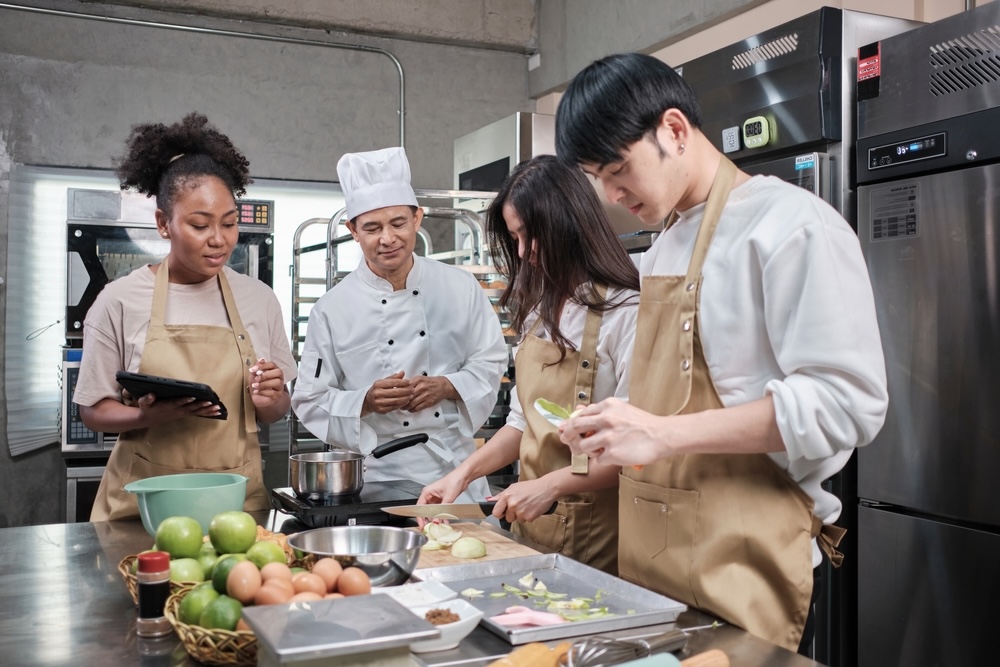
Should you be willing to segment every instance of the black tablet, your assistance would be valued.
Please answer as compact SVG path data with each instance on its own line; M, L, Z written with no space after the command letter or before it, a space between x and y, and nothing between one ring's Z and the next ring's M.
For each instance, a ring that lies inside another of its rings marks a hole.
M226 420L228 415L227 410L213 389L206 384L125 371L118 371L115 376L119 384L127 390L136 399L149 393L153 393L159 399L190 397L200 401L208 401L219 406L221 410L219 415L207 418Z

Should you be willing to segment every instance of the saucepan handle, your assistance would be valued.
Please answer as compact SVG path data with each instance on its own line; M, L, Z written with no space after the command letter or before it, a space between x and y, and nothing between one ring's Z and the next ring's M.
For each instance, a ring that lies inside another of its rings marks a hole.
M370 455L375 458L380 458L388 454L420 444L428 441L428 434L424 433L420 433L391 440L384 443L378 446L372 451Z

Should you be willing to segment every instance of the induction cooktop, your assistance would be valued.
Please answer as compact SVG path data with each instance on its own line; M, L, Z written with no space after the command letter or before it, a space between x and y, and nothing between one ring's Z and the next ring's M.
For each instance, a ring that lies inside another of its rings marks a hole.
M381 511L381 507L415 504L422 490L421 484L408 480L365 482L360 492L355 494L317 499L310 499L298 497L290 487L271 489L271 502L275 509L291 514L300 522L311 528L345 525L406 525L411 521L404 517L395 517Z

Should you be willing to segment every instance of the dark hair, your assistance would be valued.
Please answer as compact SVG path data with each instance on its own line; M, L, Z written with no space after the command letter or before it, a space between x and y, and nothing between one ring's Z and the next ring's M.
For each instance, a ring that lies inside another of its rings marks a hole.
M126 142L126 153L116 160L116 171L122 189L133 188L148 196L155 196L157 206L169 216L174 202L185 184L202 176L215 176L224 182L237 198L245 194L245 186L250 183L248 159L232 144L230 139L210 124L206 116L193 112L184 117L182 121L168 126L162 123L134 125Z
M594 62L574 77L559 103L556 116L556 147L559 158L573 164L587 163L602 166L619 160L623 151L656 129L665 110L675 108L684 114L693 127L700 128L703 122L700 103L688 83L667 64L651 56L638 53L623 53L609 56Z
M508 279L508 284L499 301L500 305L511 310L513 328L522 333L527 315L537 307L542 325L560 349L562 359L572 345L559 331L559 316L566 300L603 312L623 305L628 298L601 298L591 289L580 289L588 281L613 288L639 290L638 271L614 231L594 187L577 167L561 163L555 156L543 155L519 163L506 179L486 212L486 228L494 263ZM528 248L536 246L537 265L519 259L517 244L508 231L502 208L508 204L515 210L523 223Z

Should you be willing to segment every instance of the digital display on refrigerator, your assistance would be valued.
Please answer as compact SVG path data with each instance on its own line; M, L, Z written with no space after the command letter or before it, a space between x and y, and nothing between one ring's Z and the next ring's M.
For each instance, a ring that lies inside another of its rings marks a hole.
M946 132L931 135L880 146L869 149L868 166L872 170L946 155Z

